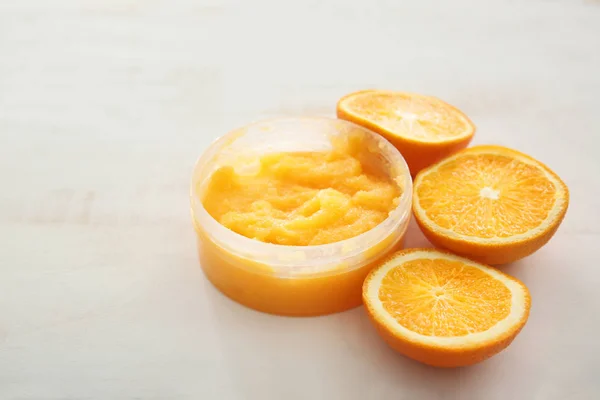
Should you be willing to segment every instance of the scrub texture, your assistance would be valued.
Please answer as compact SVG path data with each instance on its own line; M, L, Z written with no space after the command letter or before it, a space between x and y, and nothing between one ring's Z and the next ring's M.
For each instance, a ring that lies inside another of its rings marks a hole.
M347 141L335 144L333 150L325 152L298 152L266 154L254 161L254 165L224 166L216 170L212 175L203 198L203 204L208 213L221 224L233 231L247 237L268 243L293 246L310 246L336 242L357 236L375 227L387 218L392 210L397 207L401 193L400 186L370 159L361 155L360 144Z

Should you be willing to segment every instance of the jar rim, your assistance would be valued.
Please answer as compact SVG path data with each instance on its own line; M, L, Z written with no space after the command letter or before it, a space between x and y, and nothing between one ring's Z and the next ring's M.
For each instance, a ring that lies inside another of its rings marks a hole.
M219 237L219 245L236 256L267 265L282 276L292 275L299 269L308 267L315 272L327 271L334 265L338 265L357 257L392 235L394 231L406 224L410 216L412 201L412 179L407 164L400 152L386 139L366 128L345 120L325 117L284 117L257 121L231 131L212 142L196 161L193 170L190 189L190 205L195 229L201 228L213 240ZM200 198L196 193L200 173L219 152L242 136L246 129L281 123L310 122L329 123L358 130L376 142L382 153L389 157L388 161L398 169L402 191L398 204L381 223L367 231L353 237L339 241L325 244L306 246L296 246L268 243L247 237L228 229L211 216L204 207ZM348 265L353 269L362 265Z

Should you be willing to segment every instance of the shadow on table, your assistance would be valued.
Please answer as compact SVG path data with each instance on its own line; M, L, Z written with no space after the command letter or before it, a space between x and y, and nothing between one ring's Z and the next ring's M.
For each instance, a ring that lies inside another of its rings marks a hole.
M223 365L235 390L248 397L255 396L286 398L338 398L351 393L352 397L375 398L398 391L410 398L445 399L469 386L472 379L485 371L495 359L468 368L450 369L438 369L415 362L394 352L380 339L362 307L330 316L306 318L295 318L274 316L254 311L238 304L227 298L211 286L210 296L217 326L212 326L224 339L221 343Z
M483 397L490 378L497 379L504 360L515 358L504 353L482 363L470 367L451 369L441 369L427 366L402 356L391 349L380 339L362 307L341 313L322 317L300 318L280 317L257 312L240 305L226 297L207 282L206 286L214 317L213 322L220 338L222 365L234 390L243 397L284 398L348 398L378 398L397 393L408 399L425 398L429 400L461 398L461 394L480 392ZM407 233L405 247L432 247L412 220ZM526 268L521 261L501 268L508 274L517 275Z
M433 246L430 243L425 237L418 226L413 216L409 224L405 238L405 248L428 248Z

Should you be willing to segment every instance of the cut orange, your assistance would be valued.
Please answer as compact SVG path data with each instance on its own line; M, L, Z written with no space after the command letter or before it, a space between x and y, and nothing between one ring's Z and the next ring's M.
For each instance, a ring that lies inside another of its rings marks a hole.
M405 159L413 176L422 169L466 147L474 135L475 127L466 115L454 107L434 97L409 93L377 90L366 90L349 94L340 99L337 105L337 117L363 126L376 132L383 136L399 150Z
M564 217L569 203L569 192L562 180L546 166L525 154L501 146L477 146L462 151L422 171L416 178L414 184L413 209L417 221L425 235L433 244L488 264L502 264L512 262L531 254L547 243L554 234Z
M395 253L371 272L363 284L363 301L367 311L383 339L394 349L406 356L429 365L441 367L454 367L470 365L484 360L498 353L510 344L526 323L529 313L531 301L529 293L523 283L493 268L450 254L431 249L409 249Z

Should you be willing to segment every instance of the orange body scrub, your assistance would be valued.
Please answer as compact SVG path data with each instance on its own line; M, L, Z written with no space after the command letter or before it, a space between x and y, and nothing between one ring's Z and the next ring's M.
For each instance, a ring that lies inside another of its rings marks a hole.
M412 183L407 166L399 152L382 137L349 122L324 118L296 118L259 122L232 132L213 143L197 162L193 173L190 196L192 217L197 237L199 260L205 275L220 291L237 302L260 311L283 315L319 315L342 311L360 305L363 281L378 260L400 247L409 221L412 197Z
M308 246L326 244L354 237L371 229L386 219L397 205L401 194L397 183L384 173L363 164L358 156L360 150L345 144L329 152L279 153L265 155L260 158L258 170L251 175L239 174L230 166L221 167L213 173L203 199L204 206L210 215L226 227L246 237L269 243L294 246Z

